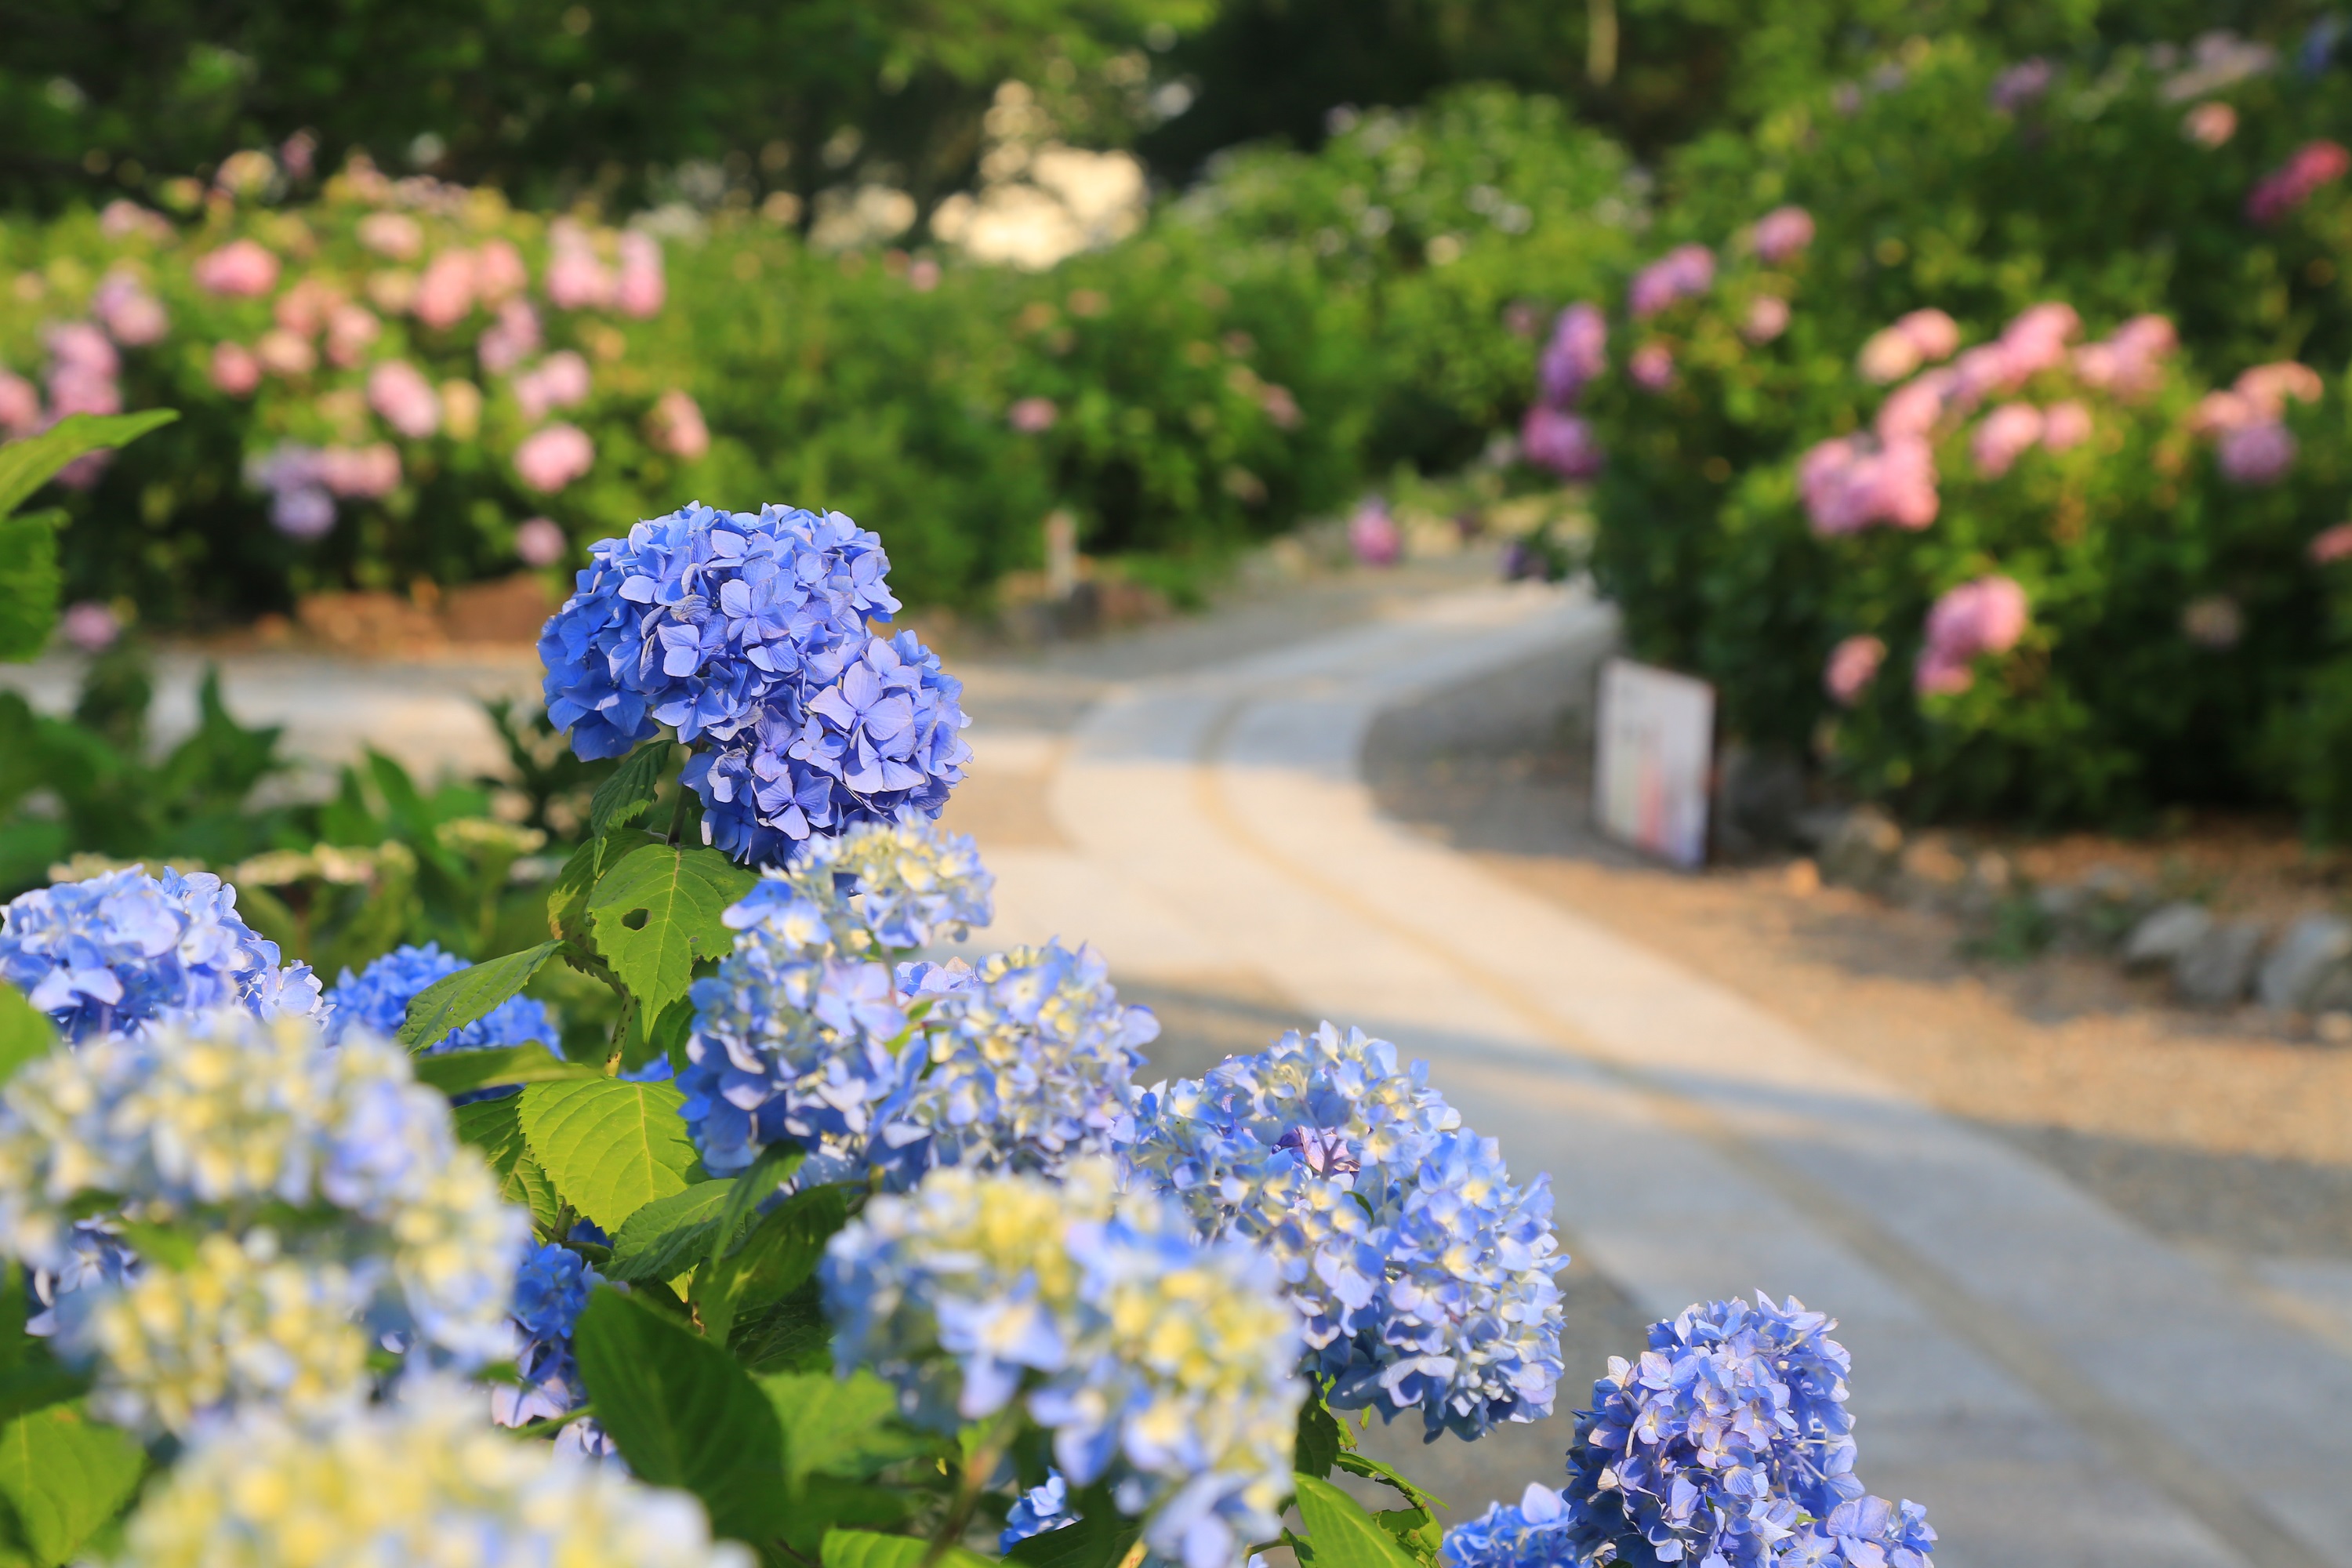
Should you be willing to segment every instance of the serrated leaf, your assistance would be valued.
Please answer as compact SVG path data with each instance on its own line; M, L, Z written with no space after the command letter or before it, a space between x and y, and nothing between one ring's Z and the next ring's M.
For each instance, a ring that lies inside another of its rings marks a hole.
M1338 1468L1362 1478L1380 1481L1394 1489L1418 1509L1443 1509L1451 1505L1412 1480L1388 1463L1350 1448L1339 1454L1336 1462Z
M540 1044L467 1049L415 1058L413 1065L416 1079L452 1097L488 1087L603 1079L602 1073L588 1064L565 1061Z
M1300 1408L1295 1441L1294 1468L1299 1473L1328 1479L1344 1447L1339 1425L1319 1395L1311 1394Z
M652 1202L684 1190L698 1158L678 1112L684 1095L667 1083L634 1083L603 1079L528 1086L520 1097L520 1123L529 1150L564 1200L609 1235L616 1235L635 1213Z
M541 1236L551 1237L560 1215L561 1203L552 1184L530 1152L520 1126L520 1097L509 1097L455 1107L453 1113L459 1140L480 1149L501 1182L501 1194L508 1203L528 1209Z
M643 744L629 753L596 789L592 796L589 817L589 833L592 840L640 820L654 803L661 779L667 771L672 756L672 742L659 740Z
M833 1365L831 1325L823 1310L821 1291L813 1280L774 1304L736 1322L729 1340L730 1348L746 1366L760 1373L789 1372L830 1373Z
M647 1205L631 1216L614 1236L611 1258L604 1271L608 1277L621 1281L667 1280L685 1272L707 1255L729 1207L732 1183L714 1181L697 1184Z
M396 1038L413 1052L420 1052L455 1031L480 1019L519 993L562 944L552 940L531 948L467 967L430 984L411 1000Z
M1372 1515L1374 1522L1390 1534L1408 1555L1426 1568L1436 1563L1444 1534L1443 1527L1429 1509L1417 1507L1412 1509L1384 1510Z
M145 1469L146 1456L136 1441L121 1429L92 1421L77 1406L59 1405L22 1415L0 1428L0 1492L14 1511L27 1552L45 1568L66 1563L131 1500Z
M575 1330L574 1342L583 1381L596 1415L636 1477L651 1485L683 1487L704 1500L715 1532L758 1544L774 1537L783 1526L782 1436L771 1405L761 1390L721 1347L607 1289L594 1289Z
M708 1266L696 1291L705 1323L715 1337L725 1337L739 1311L761 1308L783 1298L810 1279L830 1237L846 1223L846 1205L840 1189L826 1184L793 1195L763 1216L738 1249Z
M24 1064L47 1055L57 1047L58 1037L48 1017L33 1008L21 991L0 983L0 1083L5 1083Z
M1297 1546L1300 1563L1321 1568L1419 1568L1416 1561L1352 1499L1328 1480L1299 1473L1295 1478L1297 1508L1306 1527L1305 1538Z
M784 1465L789 1482L796 1488L809 1475L823 1474L851 1480L866 1480L890 1464L929 1451L939 1439L904 1426L898 1420L896 1389L863 1368L845 1379L824 1372L769 1373L756 1379L776 1414L784 1436Z
M722 912L749 890L756 878L713 848L655 843L635 849L604 872L587 900L587 913L596 950L612 966L648 1017L656 1018L673 1002L685 995L695 961L730 952L734 935L723 923Z
M10 512L73 460L94 450L120 447L141 435L179 417L174 410L158 409L131 414L103 416L71 414L37 436L0 446L0 517Z
M919 1568L925 1562L929 1544L921 1538L835 1529L827 1531L822 1540L821 1568ZM937 1568L986 1568L990 1561L961 1547L950 1546L930 1561Z

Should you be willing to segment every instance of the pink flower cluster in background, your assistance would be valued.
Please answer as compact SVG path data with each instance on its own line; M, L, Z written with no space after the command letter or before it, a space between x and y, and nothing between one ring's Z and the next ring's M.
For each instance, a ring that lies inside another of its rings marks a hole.
M1636 321L1653 316L1682 300L1705 295L1713 285L1716 265L1713 254L1707 247L1692 243L1676 247L1636 274L1629 289L1628 310Z
M1363 499L1349 517L1347 534L1352 553L1361 564L1379 567L1392 566L1402 557L1402 534L1391 514L1384 499L1373 494Z
M562 562L570 552L570 541L559 525L546 517L533 517L519 524L515 542L516 555L527 565L541 569L552 566Z
M592 390L592 375L586 361L575 351L562 350L547 356L530 370L514 378L511 384L525 422L537 425L551 410L572 407L587 401Z
M1888 650L1882 638L1865 634L1845 637L1833 648L1824 668L1823 682L1826 692L1841 706L1853 708L1864 691L1874 680Z
M1604 455L1590 421L1539 401L1529 407L1523 420L1520 437L1521 456L1528 461L1570 479L1591 479L1603 468Z
M1856 361L1864 379L1882 385L1904 379L1925 363L1934 363L1948 358L1958 348L1959 328L1950 316L1940 310L1926 309L1911 311L1868 339Z
M1585 385L1606 371L1607 321L1599 308L1588 302L1577 302L1561 310L1555 323L1553 332L1538 362L1538 395L1543 402L1561 408L1574 405Z
M2325 388L2318 374L2296 362L2277 362L2248 368L2231 388L2208 393L2190 416L2189 430L2214 442L2218 465L2225 479L2240 486L2257 487L2278 483L2291 471L2300 450L2295 437L2284 422L2288 401L2317 402Z
M2319 187L2344 177L2352 168L2352 153L2336 142L2323 140L2309 142L2299 148L2283 166L2260 181L2248 195L2245 210L2250 220L2266 226L2278 222L2303 205Z
M593 465L594 453L592 439L575 426L562 422L537 431L524 439L514 455L514 468L525 486L542 493L556 493L585 475Z
M371 408L400 435L415 441L429 438L438 431L442 418L441 398L423 374L404 359L379 362L369 373L366 394Z
M232 298L260 298L276 287L281 270L278 257L251 238L238 238L198 258L191 271L197 287L213 293Z
M664 393L656 401L647 418L648 435L658 448L685 461L697 461L708 452L711 439L702 414L696 401L683 390L672 389Z
M2178 333L2171 321L2162 315L2146 314L2126 321L2105 340L2075 348L2073 354L2073 370L2084 385L2129 400L2149 395L2161 384L2164 363L2178 348Z
M1925 626L1926 641L1915 670L1915 687L1922 695L1966 691L1973 683L1972 661L1979 655L2005 653L2016 646L2029 624L2028 602L2022 587L2012 579L1996 574L1948 589L1931 608Z
M115 342L128 347L150 345L162 340L169 331L169 315L135 274L119 267L109 271L91 299L91 311Z
M402 467L397 450L388 443L319 447L288 441L247 463L247 482L272 496L271 521L282 532L298 539L314 539L331 531L336 522L336 499L372 500L389 494L401 481Z
M1769 212L1758 221L1753 237L1756 254L1767 265L1777 266L1808 248L1815 237L1816 226L1811 215L1801 206L1785 205Z
M1878 522L1911 531L1924 530L1936 520L1939 508L1934 457L1926 440L1913 435L1882 442L1864 434L1822 441L1808 451L1799 467L1799 489L1815 533L1825 537L1858 532Z

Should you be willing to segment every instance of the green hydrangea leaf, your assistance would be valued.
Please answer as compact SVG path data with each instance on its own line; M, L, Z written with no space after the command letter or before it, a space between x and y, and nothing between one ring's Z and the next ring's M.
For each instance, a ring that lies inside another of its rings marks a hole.
M669 1279L688 1270L705 1256L730 1207L733 1183L714 1181L693 1184L640 1208L614 1235L612 1256L604 1270L607 1277L625 1282Z
M454 1108L453 1114L459 1140L480 1149L501 1182L505 1201L528 1209L541 1236L551 1237L560 1216L561 1202L552 1184L529 1152L520 1123L520 1099L511 1096Z
M520 1125L529 1151L565 1201L609 1235L617 1235L632 1216L647 1205L685 1190L698 1159L678 1112L683 1094L667 1083L632 1083L601 1078L589 1081L530 1084L520 1097Z
M646 1016L655 1018L686 993L695 962L730 952L734 937L720 917L757 879L714 848L652 843L630 852L604 873L589 897L586 909L596 949L610 963Z
M552 939L535 947L471 965L448 975L425 988L411 1000L396 1038L413 1052L421 1052L457 1030L476 1022L520 992L562 944Z
M1420 1568L1416 1558L1405 1551L1371 1516L1336 1485L1320 1478L1297 1473L1295 1478L1297 1509L1306 1527L1305 1539L1296 1541L1299 1562L1318 1568Z
M929 1544L921 1538L836 1529L826 1531L823 1539L820 1561L823 1568L919 1568L925 1562ZM951 1546L929 1561L939 1568L987 1568L989 1560L964 1549Z
M938 1440L899 1424L896 1390L870 1372L861 1369L844 1380L828 1372L770 1373L756 1379L775 1412L784 1434L784 1461L788 1481L796 1490L810 1475L827 1475L849 1480L866 1480L891 1463L929 1451Z
M146 1466L146 1454L127 1432L89 1419L78 1405L57 1405L16 1417L0 1428L0 1490L16 1517L25 1550L45 1568L70 1562L80 1547L117 1515L135 1493Z
M58 1046L58 1036L50 1020L33 1007L21 991L0 982L0 1083L4 1083L26 1063L48 1054Z
M563 1060L540 1044L467 1049L416 1058L414 1066L416 1079L454 1097L488 1087L602 1079L603 1075L593 1066Z

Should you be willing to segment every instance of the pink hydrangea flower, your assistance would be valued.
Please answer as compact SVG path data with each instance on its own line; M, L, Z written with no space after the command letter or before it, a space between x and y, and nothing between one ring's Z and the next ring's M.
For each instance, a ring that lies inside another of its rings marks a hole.
M93 655L102 651L117 641L122 629L121 620L109 606L97 601L80 601L68 607L60 617L59 627L67 642L85 653Z
M1741 333L1750 343L1759 345L1774 341L1785 331L1790 321L1791 311L1787 300L1773 295L1762 295L1752 300Z
M96 326L87 321L70 321L50 327L44 332L44 344L49 354L53 374L59 371L100 378L112 378L120 374L121 359L110 339Z
M373 212L361 218L356 228L357 237L362 246L392 260L404 262L415 260L424 250L424 234L415 219L404 214L387 212Z
M2251 367L2238 375L2233 389L2264 417L2275 419L2283 414L2287 401L2318 402L2324 395L2324 384L2317 372L2297 362L2276 362Z
M37 432L42 422L41 396L32 383L0 367L0 428L13 437L21 437Z
M1926 641L1915 675L1915 686L1923 694L1958 692L1973 683L1971 662L1979 655L2005 653L2016 646L2029 624L2028 601L2021 586L2007 576L1995 574L1949 588L1932 606L1926 624Z
M268 294L276 286L280 271L279 259L252 238L238 238L201 257L191 270L197 286L212 293L228 297L258 298Z
M1948 358L1958 349L1960 335L1958 325L1947 312L1936 308L1925 308L1907 312L1894 323L1893 330L1906 339L1917 351L1923 363L1934 363Z
M464 319L474 308L477 289L475 256L469 250L455 249L441 252L428 263L418 282L411 310L419 321L436 330L446 330Z
M649 432L656 446L684 461L696 461L707 454L711 438L697 401L681 389L671 389L661 395L648 416Z
M280 328L273 328L261 335L255 346L256 356L264 370L275 375L290 378L310 374L317 366L317 352L307 339Z
M548 299L560 310L602 309L612 304L615 283L611 272L597 257L589 231L572 219L559 219L550 227L551 254L545 283Z
M1889 327L1874 333L1864 343L1857 357L1856 367L1863 378L1875 384L1887 384L1903 379L1917 369L1921 362L1920 353L1910 338L1896 328Z
M329 314L327 328L327 357L339 367L349 368L360 363L368 348L379 338L382 329L376 316L363 307L347 302L336 304Z
M259 362L247 349L238 343L225 342L215 345L209 360L208 375L213 386L229 396L240 398L250 396L258 386L262 373Z
M160 214L127 199L118 198L109 202L100 213L100 225L101 235L109 240L121 241L137 237L158 243L168 243L176 235L169 220Z
M942 270L939 261L927 257L915 259L908 268L907 280L913 291L927 293L936 289L941 280Z
M1979 475L1986 479L1998 479L2008 472L2019 456L2041 441L2046 429L2042 412L2028 403L2009 403L1993 409L1979 425L1970 441L1971 458Z
M542 340L539 314L526 300L512 297L500 305L494 323L483 332L478 343L478 355L485 373L503 375L537 350Z
M1810 450L1799 465L1799 488L1814 532L1824 537L1857 532L1880 521L1913 531L1933 523L1940 505L1932 450L1922 438L1900 437L1880 444L1868 437L1857 436L1823 441Z
M1590 302L1577 302L1561 310L1555 322L1553 332L1538 362L1538 388L1541 400L1559 407L1573 405L1585 385L1606 371L1607 321L1601 310Z
M2094 432L2094 418L2089 407L2080 400L2067 399L2052 405L2043 414L2042 445L2053 453L2069 450L2086 442Z
M1269 382L1261 384L1257 390L1257 401L1262 411L1277 429L1287 431L1297 429L1304 423L1304 416L1290 390L1282 384Z
M1042 396L1030 396L1016 400L1008 410L1008 422L1014 430L1026 434L1038 434L1051 428L1058 418L1058 411L1052 400Z
M1905 384L1888 395L1875 417L1874 426L1882 442L1928 437L1941 419L1946 401L1957 379L1955 373L1948 368L1930 371Z
M1520 437L1521 454L1528 462L1547 468L1566 479L1586 479L1597 475L1604 465L1604 452L1589 421L1539 402L1529 407L1523 420Z
M318 480L333 495L353 499L376 499L389 493L398 486L403 471L397 450L388 443L378 442L362 447L330 447L317 454Z
M277 324L284 330L308 337L316 335L325 324L329 313L341 298L339 292L318 279L306 277L299 279L274 301L271 312Z
M1716 265L1711 251L1702 246L1688 244L1677 247L1637 274L1629 289L1628 310L1638 320L1654 315L1681 300L1703 295L1712 285Z
M614 302L622 314L646 319L659 313L667 298L662 250L653 236L634 229L624 233L619 239L619 270L614 291Z
M2080 317L2072 307L2062 302L2049 301L2033 305L2015 318L2003 331L2001 342L2009 355L2011 374L2021 382L2039 373L2063 363L2067 358L2066 343L2081 331Z
M587 400L592 389L591 371L584 359L574 351L563 350L551 355L513 383L515 393L526 423L537 424L551 410L572 406Z
M2352 168L2352 156L2342 145L2331 141L2314 141L2298 149L2282 167L2259 182L2246 198L2246 213L2251 221L2266 226L2278 222L2300 207L2322 185L2341 178Z
M2187 139L2210 149L2221 146L2232 138L2238 126L2238 115L2233 107L2226 102L2212 100L2195 105L2183 119L2182 132Z
M494 307L528 288L530 273L519 250L507 239L494 238L484 244L475 254L474 279L477 291L483 304Z
M2127 320L2102 342L2084 345L2074 352L2074 370L2085 387L2108 391L2126 398L2137 398L2154 392L2162 383L2161 364L2178 347L2178 332L2167 317L2147 314Z
M525 439L518 448L513 459L516 471L525 485L542 493L556 493L584 475L592 468L595 453L590 437L574 425L561 423L538 430Z
M2352 557L2352 521L2334 525L2323 531L2310 541L2307 549L2309 558L2314 563L2326 564Z
M571 552L570 541L561 527L546 517L537 516L524 521L517 529L515 546L517 557L528 566L544 568L562 563Z
M1888 650L1884 641L1874 636L1858 635L1846 637L1834 647L1824 668L1823 684L1826 691L1839 705L1852 709L1876 676Z
M405 360L390 360L378 363L369 373L366 392L370 406L399 434L414 441L428 438L438 431L442 414L439 395L424 374Z
M2224 430L2217 444L2217 458L2222 475L2232 483L2246 487L2267 486L2284 479L2294 466L2299 449L2295 437L2281 424L2272 420L2262 420Z
M1360 502L1349 518L1347 532L1350 549L1358 562L1367 566L1384 567L1393 565L1402 556L1402 536L1381 497L1370 496Z
M1809 247L1816 234L1815 223L1809 212L1801 206L1785 205L1769 212L1758 221L1754 233L1754 245L1759 258L1768 265L1777 265Z
M92 297L92 312L117 343L129 347L144 346L161 341L169 331L169 320L164 309L134 275L118 268L109 272Z
M2212 437L2255 423L2263 417L2262 410L2250 399L2241 393L2231 389L2218 389L2204 395L2192 410L2187 425L2192 435Z
M1627 373L1638 386L1654 393L1663 392L1674 384L1675 378L1675 366L1671 351L1664 344L1653 342L1643 346L1630 357Z

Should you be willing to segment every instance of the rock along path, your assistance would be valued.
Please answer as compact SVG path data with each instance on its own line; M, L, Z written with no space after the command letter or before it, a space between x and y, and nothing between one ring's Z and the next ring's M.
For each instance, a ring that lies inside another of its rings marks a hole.
M1381 618L1226 662L1115 685L1068 722L995 726L981 684L975 775L1026 786L1025 827L981 839L1001 882L991 946L1057 935L1095 942L1120 980L1248 995L1395 1039L1479 1131L1499 1138L1516 1175L1550 1172L1565 1239L1652 1317L1759 1286L1833 1312L1852 1352L1862 1476L1874 1491L1927 1501L1948 1568L2352 1564L2352 1433L2334 1414L2352 1407L2352 1361L2231 1289L2215 1270L2134 1226L2048 1170L1843 1058L1706 977L1706 953L1643 950L1380 819L1359 774L1362 739L1381 708L1611 634L1607 610L1570 593L1524 587L1438 594Z

